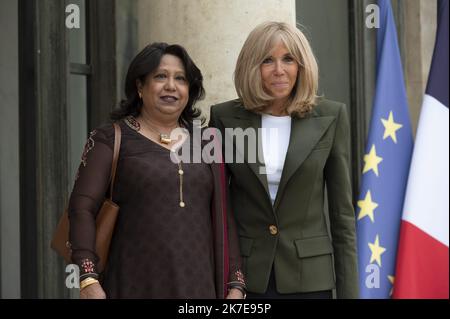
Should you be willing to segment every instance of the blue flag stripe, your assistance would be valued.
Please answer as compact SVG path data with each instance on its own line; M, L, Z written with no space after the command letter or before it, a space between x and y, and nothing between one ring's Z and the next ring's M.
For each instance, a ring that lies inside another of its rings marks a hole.
M438 29L436 38L436 42L429 79L426 91L426 93L432 96L447 107L449 107L449 62L449 13L448 0L440 0L438 3Z

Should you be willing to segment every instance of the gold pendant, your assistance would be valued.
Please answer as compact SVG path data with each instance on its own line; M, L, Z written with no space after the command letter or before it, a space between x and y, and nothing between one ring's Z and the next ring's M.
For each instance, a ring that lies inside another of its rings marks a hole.
M171 143L171 139L169 135L165 134L162 134L161 132L160 137L160 142L164 144L169 144Z

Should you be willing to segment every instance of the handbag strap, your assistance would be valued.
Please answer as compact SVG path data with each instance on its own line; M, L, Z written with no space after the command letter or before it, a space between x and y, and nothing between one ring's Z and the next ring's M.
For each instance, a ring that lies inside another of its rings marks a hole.
M121 140L121 129L118 123L113 123L114 129L115 131L114 148L113 158L111 171L110 198L111 202L112 200L113 188L115 179L116 171L118 160L120 150Z

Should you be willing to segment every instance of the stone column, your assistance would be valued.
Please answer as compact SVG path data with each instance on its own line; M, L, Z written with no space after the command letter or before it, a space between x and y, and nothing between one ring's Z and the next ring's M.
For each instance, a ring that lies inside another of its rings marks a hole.
M295 23L295 0L226 0L139 0L138 7L138 36L140 49L150 42L160 42L177 43L184 46L204 75L204 84L206 91L206 98L198 104L202 109L204 115L209 115L209 107L214 104L236 98L236 94L233 81L233 74L237 57L244 42L250 31L258 24L267 20L274 20Z
M403 39L405 68L405 77L412 127L415 136L418 120L427 83L435 41L437 22L437 0L409 0L404 2L404 32Z

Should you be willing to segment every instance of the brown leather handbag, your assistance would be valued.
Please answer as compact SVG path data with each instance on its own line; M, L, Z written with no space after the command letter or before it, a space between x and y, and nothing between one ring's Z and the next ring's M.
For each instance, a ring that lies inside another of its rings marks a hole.
M96 253L99 258L97 265L97 270L100 274L105 268L108 256L110 244L119 210L119 206L112 201L113 188L120 148L121 140L121 131L120 126L116 123L114 123L115 135L113 159L112 163L110 181L110 188L109 197L105 198L96 218ZM70 227L67 208L59 221L51 242L51 248L61 255L67 263L71 263L71 246L69 240L69 225Z

